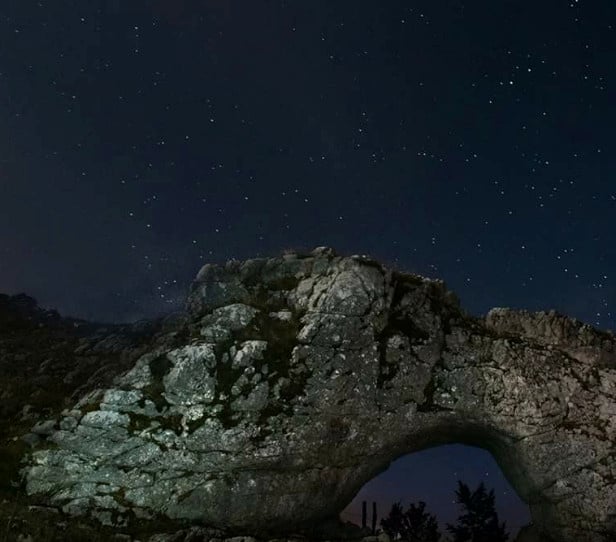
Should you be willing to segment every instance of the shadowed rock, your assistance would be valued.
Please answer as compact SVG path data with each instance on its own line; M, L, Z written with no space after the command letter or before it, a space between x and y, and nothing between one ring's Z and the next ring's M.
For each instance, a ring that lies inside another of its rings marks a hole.
M73 516L95 516L101 523L118 526L162 518L202 524L232 532L263 537L301 532L319 536L313 525L330 525L362 486L402 455L443 444L462 443L490 450L515 490L529 504L534 522L520 533L517 541L606 542L616 537L616 342L612 335L556 313L492 309L484 319L467 315L441 281L393 271L364 256L340 257L322 246L308 255L287 254L283 257L204 266L191 287L185 311L147 326L121 326L78 339L70 326L47 334L49 363L64 386L62 403L49 407L55 421L39 435L30 423L12 424L5 432L31 431L22 472L27 495ZM100 382L70 376L85 360L101 371ZM54 348L72 362L60 368Z

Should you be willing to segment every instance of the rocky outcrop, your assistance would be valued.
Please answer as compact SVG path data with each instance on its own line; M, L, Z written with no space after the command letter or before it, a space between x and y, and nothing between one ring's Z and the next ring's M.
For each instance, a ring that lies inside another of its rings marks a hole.
M25 365L12 378L33 389L54 389L41 421L42 404L25 404L23 390L2 383L2 399L11 402L4 431L10 442L21 432L19 443L4 452L14 467L20 460L23 488L11 489L25 501L72 516L94 518L104 525L132 532L152 532L156 525L203 525L226 533L264 538L294 534L323 539L352 534L334 531L337 516L362 486L402 455L445 443L463 443L489 449L520 496L529 504L534 522L519 535L518 541L605 542L616 537L616 343L614 336L556 313L493 309L484 319L467 315L442 281L390 270L366 256L340 257L323 246L308 254L204 266L191 287L185 311L149 324L104 327L56 318L53 325L15 313L13 325L0 330L2 376L13 369L17 354ZM34 384L38 375L49 380Z

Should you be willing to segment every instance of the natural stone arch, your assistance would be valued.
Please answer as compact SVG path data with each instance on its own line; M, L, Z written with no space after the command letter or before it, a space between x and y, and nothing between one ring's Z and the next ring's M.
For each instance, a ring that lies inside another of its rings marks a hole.
M131 370L118 375L113 387L85 397L72 412L66 412L47 449L36 450L25 472L29 494L46 494L49 502L77 514L103 510L117 515L159 513L169 517L199 521L245 533L284 532L335 517L358 489L399 455L439 444L458 442L488 448L520 496L530 505L534 528L519 538L565 542L603 542L616 532L615 449L616 421L616 372L614 336L560 315L495 309L484 319L468 316L442 282L388 270L365 256L342 258L327 249L317 249L307 256L289 254L281 259L232 261L223 266L205 265L191 288L186 314L166 323Z

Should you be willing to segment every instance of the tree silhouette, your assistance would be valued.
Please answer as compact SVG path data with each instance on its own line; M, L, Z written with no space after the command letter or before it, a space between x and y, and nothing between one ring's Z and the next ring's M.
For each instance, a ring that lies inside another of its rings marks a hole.
M411 503L407 511L403 512L400 502L393 504L388 517L381 520L380 524L384 532L388 534L392 540L401 540L405 542L438 542L441 536L435 516L424 511L426 502L420 501L418 506Z
M498 516L494 507L494 489L487 493L482 481L478 487L472 494L467 485L458 480L459 487L456 493L458 503L463 505L466 510L465 514L459 516L457 527L447 523L447 530L454 535L453 542L508 542L509 534L505 532L506 521L498 525Z

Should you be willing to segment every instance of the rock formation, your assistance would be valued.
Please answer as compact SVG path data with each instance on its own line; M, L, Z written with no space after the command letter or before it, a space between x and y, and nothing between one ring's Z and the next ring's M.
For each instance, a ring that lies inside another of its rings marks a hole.
M616 539L616 341L613 335L551 311L534 313L498 308L479 318L468 315L442 281L390 270L366 256L341 257L321 246L309 254L204 265L191 287L185 310L154 322L120 326L88 324L39 309L27 298L0 298L0 421L2 479L12 481L1 488L4 501L69 517L87 517L126 532L155 532L157 525L201 525L227 534L284 537L296 533L323 539L335 537L336 518L361 487L402 455L447 443L464 443L489 450L521 498L529 504L534 522L518 535L517 542L605 542Z

